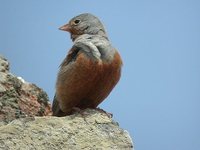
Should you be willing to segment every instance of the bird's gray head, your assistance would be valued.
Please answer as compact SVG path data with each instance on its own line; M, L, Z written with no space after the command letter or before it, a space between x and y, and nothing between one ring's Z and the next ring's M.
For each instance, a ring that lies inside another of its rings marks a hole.
M59 28L61 30L68 31L71 35L71 37L73 41L79 36L85 34L96 35L100 35L105 37L106 39L107 37L106 32L104 27L100 20L96 17L93 15L89 13L83 13L71 19L68 24L66 24Z

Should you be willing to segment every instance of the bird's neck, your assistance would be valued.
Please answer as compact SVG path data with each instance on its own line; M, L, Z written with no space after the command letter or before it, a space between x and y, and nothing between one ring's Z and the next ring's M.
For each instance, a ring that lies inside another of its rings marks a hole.
M96 36L94 35L100 36L108 40L109 42L109 40L106 33L104 31L100 30L96 33L86 33L87 35ZM75 34L71 33L71 38L73 42L79 37L85 34Z

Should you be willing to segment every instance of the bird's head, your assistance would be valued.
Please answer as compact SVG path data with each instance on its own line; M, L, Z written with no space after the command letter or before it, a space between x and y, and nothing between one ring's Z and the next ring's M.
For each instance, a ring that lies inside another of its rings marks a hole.
M64 25L59 28L60 30L67 31L71 34L71 38L73 41L79 36L85 34L95 35L99 35L103 36L107 38L106 32L104 27L100 20L96 17L93 15L89 13L83 13L85 14L81 14L71 19L68 23Z

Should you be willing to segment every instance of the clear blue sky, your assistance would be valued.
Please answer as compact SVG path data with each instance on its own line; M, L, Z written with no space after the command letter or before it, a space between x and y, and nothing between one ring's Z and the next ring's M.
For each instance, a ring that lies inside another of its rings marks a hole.
M109 37L113 44L121 53L124 63L121 81L110 95L100 106L103 109L114 114L114 119L119 122L120 126L128 130L132 137L137 150L200 150L200 0L169 0L165 1L153 0L152 1L146 0L98 0L94 1L84 0L75 0L71 1L63 0L43 0L39 1L29 0L1 0L0 7L0 53L10 60L11 66L11 71L15 74L22 77L26 80L34 83L43 88L52 100L55 90L55 81L59 65L72 45L69 34L58 30L58 28L74 16L84 12L89 12L101 18L108 32Z

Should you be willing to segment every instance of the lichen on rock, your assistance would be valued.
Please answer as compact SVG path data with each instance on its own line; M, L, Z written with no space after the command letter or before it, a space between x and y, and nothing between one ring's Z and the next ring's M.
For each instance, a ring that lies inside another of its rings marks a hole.
M49 114L50 116L51 112L51 108L47 94L40 88L33 84L27 82L9 72L9 63L6 59L1 56L0 57L0 121L8 122L13 120L17 118L20 118L28 116L45 116Z

